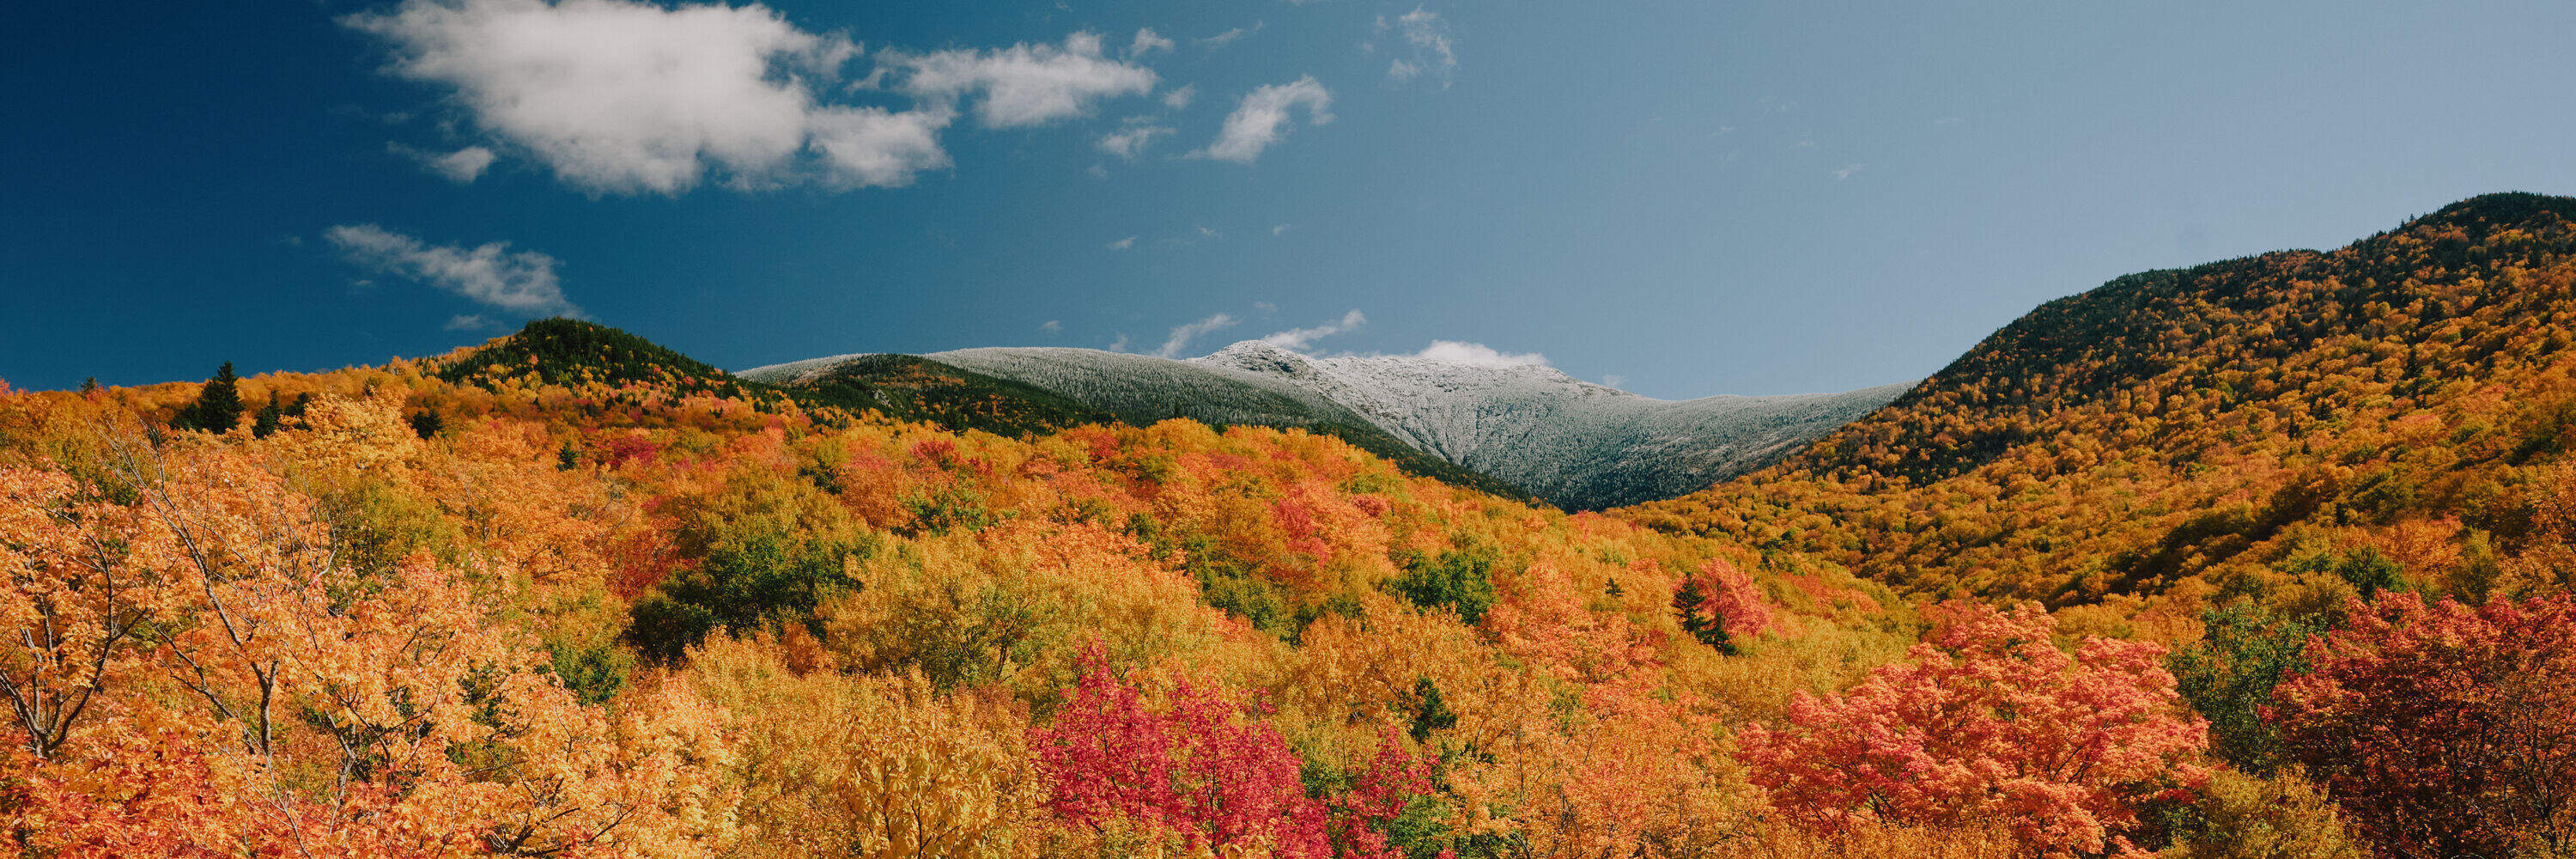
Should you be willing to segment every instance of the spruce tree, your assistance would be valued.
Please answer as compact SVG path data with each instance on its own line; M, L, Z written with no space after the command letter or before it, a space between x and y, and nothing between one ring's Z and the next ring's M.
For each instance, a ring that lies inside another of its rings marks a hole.
M181 411L172 421L173 428L192 429L219 434L229 431L239 424L243 410L233 365L229 362L224 362L215 376L206 383L196 401Z
M272 389L268 403L256 413L252 430L254 437L264 438L278 430L282 425L283 410L278 393Z

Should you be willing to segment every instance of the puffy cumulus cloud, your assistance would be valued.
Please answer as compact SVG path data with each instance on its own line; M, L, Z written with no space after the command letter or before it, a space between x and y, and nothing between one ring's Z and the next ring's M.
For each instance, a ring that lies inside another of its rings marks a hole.
M899 187L910 184L919 172L950 167L951 160L938 141L938 132L952 120L952 114L942 110L891 111L872 107L818 109L811 117L811 144L823 157L822 169L827 183L841 187Z
M1308 327L1295 328L1271 334L1261 338L1262 342L1290 350L1304 351L1315 340L1357 329L1365 324L1365 316L1357 308L1349 311L1339 319Z
M1128 120L1117 130L1104 135L1095 142L1098 151L1132 161L1144 151L1155 137L1171 133L1174 129L1156 125L1148 117L1135 117Z
M371 270L417 281L492 307L525 315L577 315L581 312L562 293L553 257L533 251L510 251L507 242L494 242L471 248L431 244L371 223L333 226L324 233L325 239L354 263Z
M1168 338L1154 354L1167 358L1178 358L1190 342L1201 336L1235 326L1240 321L1226 313L1218 313L1208 317L1171 328Z
M1388 75L1399 83L1428 72L1434 73L1443 88L1448 86L1457 63L1455 47L1446 22L1437 15L1420 6L1412 11L1400 16L1391 23L1381 17L1376 24L1380 31L1392 30L1412 48L1413 55L1410 59L1398 58L1391 63Z
M1245 96L1235 110L1227 116L1217 139L1196 156L1249 164L1285 134L1296 110L1303 107L1311 124L1319 125L1331 122L1329 92L1311 76L1303 76L1297 80L1284 84L1261 86Z
M675 8L625 0L407 0L390 12L348 16L343 23L391 42L396 54L390 70L405 78L449 86L483 131L536 157L568 183L595 191L676 193L695 186L712 166L750 183L773 182L805 150L815 108L811 81L830 78L860 49L843 36L806 33L763 6L698 5Z
M1077 32L1061 46L1023 44L996 50L957 49L927 53L881 52L871 86L891 78L915 103L902 109L843 103L837 80L862 49L844 35L807 32L764 6L713 3L670 7L645 0L403 0L391 10L344 16L343 24L381 39L392 48L391 74L444 88L489 144L416 159L456 181L472 181L500 157L532 158L569 185L596 193L683 193L714 177L742 190L810 183L836 188L901 186L952 164L940 141L968 100L982 125L995 128L1031 126L1084 113L1102 97L1150 93L1157 79L1149 69L1104 58L1100 36Z
M1132 57L1139 57L1158 50L1167 52L1173 50L1176 44L1173 40L1162 36L1148 26L1137 31L1127 52Z
M899 89L933 104L955 104L976 93L982 96L974 108L978 119L987 128L1027 127L1087 114L1095 102L1111 97L1149 93L1159 80L1151 69L1103 57L1101 37L1090 33L1075 33L1061 46L1019 44L996 50L955 49L922 54L883 51L878 58L880 69L890 71L900 80Z
M1435 340L1428 347L1409 356L1434 361L1481 367L1545 366L1549 363L1540 353L1505 353L1481 344L1457 341Z

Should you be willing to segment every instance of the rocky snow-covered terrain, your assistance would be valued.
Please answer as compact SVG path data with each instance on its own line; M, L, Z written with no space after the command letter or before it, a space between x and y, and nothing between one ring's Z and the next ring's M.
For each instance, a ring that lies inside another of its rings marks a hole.
M1901 395L1911 384L1889 385L1844 393L1771 396L1716 396L1677 402L1654 399L1573 378L1545 364L1486 361L1471 363L1412 356L1307 356L1258 341L1247 341L1189 363L1234 369L1289 383L1331 399L1418 448L1474 470L1509 481L1562 505L1590 509L1672 497L1705 488L1725 479L1769 464Z
M1028 383L1140 423L1181 415L1208 422L1280 425L1372 425L1420 451L1516 485L1570 509L1595 509L1683 495L1765 465L1898 397L1909 383L1835 394L1716 396L1678 402L1654 399L1576 379L1541 363L1414 356L1309 356L1263 342L1247 340L1205 357L1183 360L1073 348L981 348L931 354L923 357L986 374ZM785 384L856 356L839 356L743 371L742 377Z

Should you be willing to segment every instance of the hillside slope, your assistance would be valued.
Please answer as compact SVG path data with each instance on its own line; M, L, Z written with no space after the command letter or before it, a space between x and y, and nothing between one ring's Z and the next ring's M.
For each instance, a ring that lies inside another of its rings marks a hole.
M1191 363L1238 369L1283 381L1341 404L1421 449L1480 472L1495 475L1574 507L1598 508L1677 496L1776 461L1823 434L1890 401L1910 386L1899 384L1843 393L1775 396L1715 396L1679 402L1654 399L1576 379L1544 363L1473 364L1404 356L1307 356L1258 341L1245 341Z
M2090 292L2048 303L2003 329L1901 399L1770 469L1685 498L1627 508L1618 515L1667 530L1725 536L1777 549L1813 551L1916 592L2045 598L2061 606L2115 594L2253 587L2364 550L2397 561L2405 579L2466 593L2531 588L2558 573L2498 560L2562 540L2550 509L2572 484L2559 462L2576 424L2576 223L2576 199L2502 193L2474 198L2334 252L2290 251L2120 278Z
M1887 386L1846 393L1763 397L1720 396L1680 402L1660 401L1575 379L1543 364L1487 365L1403 356L1312 357L1254 340L1199 358L1183 360L1073 348L979 348L931 354L937 361L1037 386L1135 423L1184 416L1210 423L1340 428L1353 442L1392 459L1420 456L1522 488L1568 509L1593 509L1678 495L1762 466L1894 398L1905 386ZM743 371L746 378L780 382L803 378L866 356L839 356Z

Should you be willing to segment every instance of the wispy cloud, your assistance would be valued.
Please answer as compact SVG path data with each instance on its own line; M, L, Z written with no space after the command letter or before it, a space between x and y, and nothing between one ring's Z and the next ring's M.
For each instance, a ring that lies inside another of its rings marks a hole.
M1366 320L1361 311L1353 308L1339 319L1312 326L1291 329L1274 333L1261 338L1263 342L1286 349L1303 351L1315 340L1354 330L1364 325Z
M1446 22L1437 14L1418 6L1415 10L1401 15L1391 23L1382 17L1377 20L1377 28L1382 32L1392 29L1412 48L1412 57L1393 59L1388 71L1389 78L1401 83L1428 72L1432 73L1444 90L1449 86L1458 63L1454 43Z
M492 150L482 145L471 145L452 152L440 152L420 149L399 143L388 143L389 151L412 159L431 172L461 184L473 182L480 177L498 157Z
M1099 151L1127 160L1134 160L1148 147L1154 138L1172 133L1174 129L1154 124L1151 117L1132 117L1122 124L1121 128L1098 138L1095 145Z
M475 247L435 245L368 223L333 226L324 233L325 239L355 264L376 272L410 279L501 310L527 315L577 315L581 312L563 296L556 270L557 260L540 252L510 250L507 242L493 242Z
M1549 361L1539 353L1506 353L1477 343L1458 341L1435 340L1423 350L1410 356L1434 361L1480 367L1546 366Z
M1195 84L1182 86L1165 93L1161 100L1166 107L1175 110L1186 108L1194 99L1196 92Z
M1217 139L1194 155L1249 164L1285 134L1296 109L1303 107L1310 125L1328 124L1333 118L1329 110L1331 99L1329 92L1311 76L1305 76L1285 84L1261 86L1245 96L1236 109L1226 118Z
M1041 324L1039 327L1042 332L1053 334L1062 332L1063 326L1061 320L1050 320Z
M1195 40L1201 45L1210 49L1221 48L1241 39L1266 27L1266 22L1257 21L1250 28L1240 27L1231 28L1215 35Z
M1130 249L1136 244L1137 236L1129 236L1111 242L1106 245L1106 249L1122 251Z
M1140 57L1155 51L1169 52L1175 48L1175 41L1158 34L1154 29L1147 27L1138 30L1129 46L1128 53L1130 57Z
M1846 165L1831 172L1832 177L1838 181L1846 180L1860 173L1866 166L1865 164L1856 163Z
M1171 330L1167 339L1154 354L1167 358L1178 358L1191 341L1201 336L1235 326L1240 321L1229 314L1217 313L1205 318L1177 326Z
M891 51L879 52L878 65L901 79L896 87L931 104L953 104L980 92L974 112L982 125L989 128L1027 127L1087 114L1095 102L1111 97L1149 93L1159 79L1151 69L1103 57L1101 36L1090 33L1074 33L1061 46L1018 44L998 50L953 49L921 54Z

